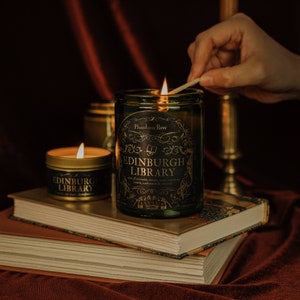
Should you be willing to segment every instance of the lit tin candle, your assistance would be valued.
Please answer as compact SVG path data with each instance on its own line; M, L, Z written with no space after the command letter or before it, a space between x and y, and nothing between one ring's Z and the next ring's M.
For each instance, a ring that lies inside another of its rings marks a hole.
M112 155L110 151L106 149L94 147L84 147L82 143L81 148L75 147L68 147L49 150L46 155L47 177L47 184L48 192L53 198L61 200L78 201L84 201L95 200L105 198L111 195Z

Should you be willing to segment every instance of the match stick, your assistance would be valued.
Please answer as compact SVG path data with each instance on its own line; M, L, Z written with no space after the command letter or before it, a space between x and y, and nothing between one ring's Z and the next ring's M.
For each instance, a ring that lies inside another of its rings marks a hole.
M172 90L168 93L170 95L175 94L181 91L198 83L199 83L200 79L201 78L197 78L180 86Z

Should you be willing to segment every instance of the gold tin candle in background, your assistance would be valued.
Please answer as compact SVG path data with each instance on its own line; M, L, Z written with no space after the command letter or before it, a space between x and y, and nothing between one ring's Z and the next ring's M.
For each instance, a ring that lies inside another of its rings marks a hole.
M47 177L47 184L48 192L54 199L73 201L84 201L97 200L111 196L112 155L110 151L106 149L94 147L85 147L84 152L84 157L80 158L77 158L78 147L66 147L49 150L46 155Z
M189 89L179 94L162 96L158 90L132 90L117 94L116 109L115 115L117 132L115 153L116 157L116 201L118 209L125 213L141 217L166 218L190 215L199 212L203 205L203 94L201 90Z
M113 152L114 150L115 138L114 133L115 135L114 125L115 127L114 110L114 102L110 101L111 102L92 102L89 107L84 117L84 128L85 144L89 146L102 147L107 149Z

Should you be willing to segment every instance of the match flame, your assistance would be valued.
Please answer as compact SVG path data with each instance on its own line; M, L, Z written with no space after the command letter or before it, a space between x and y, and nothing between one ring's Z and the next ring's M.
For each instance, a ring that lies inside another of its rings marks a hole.
M168 95L168 87L166 78L165 76L163 83L161 90L160 96L161 95Z
M80 158L78 159L83 158L84 158L84 143L81 143L78 149L76 158Z

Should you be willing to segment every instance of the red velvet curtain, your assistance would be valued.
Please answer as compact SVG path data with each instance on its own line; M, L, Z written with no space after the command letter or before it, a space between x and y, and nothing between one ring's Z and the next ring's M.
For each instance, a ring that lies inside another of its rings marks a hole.
M186 50L198 32L219 21L219 0L208 1L194 0L164 1L158 0L146 1L88 0L42 1L35 0L28 2L20 2L16 7L12 1L4 1L1 5L2 18L1 35L2 39L0 137L1 143L0 168L7 171L0 174L2 186L0 196L4 197L15 190L44 184L44 153L51 148L78 144L83 140L82 123L83 114L89 102L111 99L117 90L146 87L160 87L165 75L170 86L175 87L185 82L190 65ZM267 106L248 99L239 99L238 106L240 147L243 155L238 168L242 176L263 187L299 188L299 159L300 145L296 142L299 137L299 100ZM299 1L294 0L280 1L265 0L240 1L240 10L248 14L271 35L292 51L299 52L300 47L299 28ZM219 144L219 104L216 96L207 92L205 96L205 140L207 161L205 179L208 188L216 188L221 175L219 169L222 163L218 160Z
M61 1L45 0L15 1L1 1L2 25L0 29L2 54L1 58L0 163L0 208L11 203L5 202L5 196L10 193L44 184L44 167L45 152L51 148L79 144L82 138L82 118L87 105L92 101L103 101L113 98L116 90L145 87L160 87L165 75L172 88L185 82L190 66L186 51L188 45L200 31L219 21L219 0L204 1L200 0L153 0L149 1L133 0L69 0ZM251 233L235 257L220 284L213 286L126 282L118 283L97 282L12 272L0 271L0 298L9 299L95 299L284 299L299 299L300 242L299 179L300 160L299 129L300 101L294 101L267 106L248 99L240 99L238 104L240 141L243 157L240 162L240 174L251 181L245 181L245 192L270 199L271 211L269 224ZM240 9L249 15L271 35L292 51L300 52L299 16L300 2L296 0L250 0L240 0ZM220 162L217 158L219 125L218 100L215 95L205 93L206 119L206 154L205 179L207 187L214 187L221 177Z
M115 93L116 79L114 73L119 71L123 68L124 60L128 59L132 64L129 68L135 68L146 85L151 87L158 86L158 81L151 69L151 65L144 51L139 38L133 30L124 13L120 1L112 1L97 3L96 7L99 13L98 19L102 19L103 15L108 14L99 24L97 28L97 32L94 32L89 18L89 12L85 14L84 1L66 1L67 11L87 68L94 84L98 91L99 95L105 99L113 98ZM133 71L127 68L125 71L129 76ZM114 25L114 30L111 32L106 29L111 26ZM120 40L116 42L113 34L117 35ZM120 57L124 58L118 66L118 62Z
M49 148L78 145L83 139L82 120L84 112L91 101L103 101L113 98L116 91L124 89L154 87L160 87L166 75L170 87L175 87L185 82L190 68L190 63L186 51L189 44L199 32L219 21L219 0L206 1L196 0L163 1L159 0L144 1L136 0L87 0L43 1L33 0L29 2L22 1L16 5L10 1L2 1L1 8L3 25L0 29L2 38L1 89L0 136L2 148L0 159L0 167L8 171L0 175L3 187L0 191L2 197L15 190L44 184L44 155ZM297 159L300 149L298 140L299 124L298 119L299 101L266 106L248 99L240 99L238 105L240 146L243 156L239 163L240 174L261 186L292 187L296 189L299 185L298 171L300 164ZM240 0L240 9L249 15L271 35L292 51L298 52L300 48L299 27L299 1L294 0L280 1ZM210 93L205 93L205 140L207 161L205 179L208 188L218 188L217 183L222 175L219 169L219 107L218 98Z
M175 3L184 9L174 9L174 4L170 1L120 1L116 0L108 1L66 1L65 2L72 26L78 42L85 64L100 95L104 98L112 98L117 90L123 88L146 87L159 87L162 83L164 76L168 76L171 84L180 84L186 80L189 64L186 51L188 44L192 41L199 29L208 23L208 19L201 16L201 21L195 16L187 26L187 14L192 14L195 8L204 9L209 5L201 5L196 1L192 1L185 7L182 2ZM210 7L214 8L214 2Z

